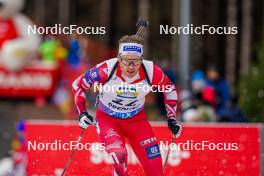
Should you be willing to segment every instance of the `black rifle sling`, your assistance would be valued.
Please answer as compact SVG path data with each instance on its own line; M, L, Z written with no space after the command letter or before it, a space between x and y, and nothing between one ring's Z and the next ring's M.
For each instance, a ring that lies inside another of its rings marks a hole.
M111 71L107 79L104 83L105 85L108 81L109 83L109 81L112 77L117 68L118 64L118 61L117 61Z
M148 83L151 87L151 84L148 73L147 72L145 65L142 63L142 67L146 77Z

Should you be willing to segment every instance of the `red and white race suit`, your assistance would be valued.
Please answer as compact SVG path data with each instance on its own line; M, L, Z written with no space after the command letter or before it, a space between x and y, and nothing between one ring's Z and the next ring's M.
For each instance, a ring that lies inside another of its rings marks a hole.
M114 164L113 175L128 175L126 168L127 162L127 152L125 146L125 138L128 140L132 148L144 169L146 175L163 175L162 170L162 164L159 147L154 134L144 111L145 96L151 91L164 91L164 100L168 118L176 118L177 100L177 94L174 86L160 68L151 61L143 60L142 64L140 67L137 77L134 81L128 83L122 75L122 71L116 57L101 63L90 69L84 74L77 78L72 84L76 105L79 113L86 111L85 100L86 102L85 91L89 89L93 85L99 85L100 90L99 95L99 100L98 109L96 114L97 122L97 131L102 141L106 146L106 150L113 160Z

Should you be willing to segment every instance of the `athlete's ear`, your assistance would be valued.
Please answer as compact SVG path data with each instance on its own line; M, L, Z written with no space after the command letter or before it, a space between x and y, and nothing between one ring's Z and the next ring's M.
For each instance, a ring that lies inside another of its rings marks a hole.
M121 62L121 58L118 54L118 62L120 63Z

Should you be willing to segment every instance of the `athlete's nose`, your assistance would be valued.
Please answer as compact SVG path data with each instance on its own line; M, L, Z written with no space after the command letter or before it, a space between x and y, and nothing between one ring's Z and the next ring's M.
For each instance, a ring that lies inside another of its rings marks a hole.
M129 67L129 71L133 71L133 67Z

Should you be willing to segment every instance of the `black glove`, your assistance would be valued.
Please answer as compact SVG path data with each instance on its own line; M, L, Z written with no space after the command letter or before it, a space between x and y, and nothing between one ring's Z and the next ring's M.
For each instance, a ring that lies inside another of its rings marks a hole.
M93 124L93 117L91 116L86 112L82 112L79 117L79 125L80 127L85 129L89 126Z
M179 125L175 119L168 119L168 126L171 131L172 131L173 135L175 135L177 138L181 135L182 127L180 124Z

